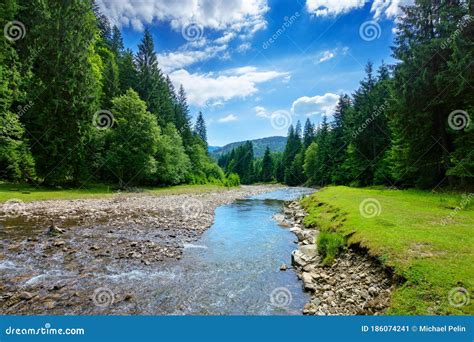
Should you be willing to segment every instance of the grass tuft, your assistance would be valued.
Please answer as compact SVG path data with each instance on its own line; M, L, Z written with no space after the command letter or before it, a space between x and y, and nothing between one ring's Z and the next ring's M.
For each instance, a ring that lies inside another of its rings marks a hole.
M317 241L317 246L319 254L323 257L322 264L325 265L331 265L335 258L344 248L345 244L345 240L343 236L337 233L327 232L322 231L319 235Z

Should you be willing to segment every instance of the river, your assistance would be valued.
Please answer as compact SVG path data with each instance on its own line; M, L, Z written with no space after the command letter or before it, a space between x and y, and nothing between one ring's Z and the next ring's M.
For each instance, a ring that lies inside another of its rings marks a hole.
M123 267L123 263L100 263L94 260L89 266L95 271L77 279L76 273L66 261L44 259L53 265L27 281L24 286L34 286L60 302L62 298L69 304L52 308L48 313L65 314L134 314L157 315L299 315L310 296L303 291L301 282L291 268L285 271L280 271L281 264L291 265L291 252L297 247L294 234L279 225L272 217L283 210L283 200L294 200L314 190L306 188L287 188L246 198L217 208L213 225L200 236L198 240L191 242L183 241L184 252L180 260L166 261L152 267L143 265ZM0 273L20 279L25 276L24 267L17 262L23 260L28 263L29 257L19 255L10 257L1 263ZM62 288L61 281L79 292L61 295ZM33 312L40 313L42 304L47 306L50 301L35 304ZM82 293L88 294L83 298Z

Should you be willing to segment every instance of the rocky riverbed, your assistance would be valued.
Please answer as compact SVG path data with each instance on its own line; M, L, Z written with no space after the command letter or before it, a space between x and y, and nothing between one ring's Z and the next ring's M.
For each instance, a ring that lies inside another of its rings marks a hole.
M317 253L316 241L319 233L318 229L308 229L303 225L303 220L306 215L304 210L296 200L285 204L284 217L279 218L283 225L287 226L297 236L299 248L292 253L292 263L298 275L302 280L304 289L311 293L311 301L304 306L303 313L307 315L374 315L383 314L389 305L390 297L395 285L390 274L379 262L362 251L350 248L337 258L331 266L322 266L320 257Z
M196 240L213 222L215 208L244 197L274 190L278 186L244 186L229 190L199 194L156 196L145 194L120 194L106 199L60 200L41 201L0 206L0 314L138 314L144 311L134 302L136 295L133 288L118 287L112 293L108 283L123 274L133 275L148 270L158 273L161 266L180 259L185 246ZM103 304L113 301L113 306Z

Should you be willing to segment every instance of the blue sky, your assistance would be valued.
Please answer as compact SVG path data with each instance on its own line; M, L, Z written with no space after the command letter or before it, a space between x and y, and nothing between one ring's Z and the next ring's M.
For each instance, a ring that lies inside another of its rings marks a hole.
M383 61L394 64L390 48L393 43L395 22L401 13L400 4L409 4L411 0L377 0L373 1L355 0L181 0L103 0L97 2L110 21L120 27L123 33L125 45L135 51L146 26L152 31L160 66L170 77L176 86L184 84L193 117L202 109L207 124L209 145L221 146L230 142L276 135L285 135L289 124L308 117L315 123L319 123L323 115L331 115L339 94L353 92L364 75L364 66L369 59L377 66Z

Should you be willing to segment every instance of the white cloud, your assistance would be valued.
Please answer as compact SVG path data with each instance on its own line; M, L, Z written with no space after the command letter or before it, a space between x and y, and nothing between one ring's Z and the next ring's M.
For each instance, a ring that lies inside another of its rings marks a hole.
M346 13L354 9L363 7L365 2L364 0L337 0L339 1L331 0L306 0L306 10L311 13L317 16L334 16L339 14Z
M232 40L235 38L236 34L233 32L226 32L223 36L215 40L214 43L219 44L227 44Z
M350 12L351 10L363 8L367 0L342 0L338 1L334 0L306 0L306 9L308 12L317 16L334 16ZM414 0L374 0L371 7L371 10L374 14L374 18L377 19L384 17L384 16L390 19L396 18L402 14L401 6L413 5Z
M135 30L142 31L145 26L163 22L169 23L173 30L183 35L184 44L177 50L164 52L158 55L158 60L163 70L168 73L185 67L217 57L224 59L230 59L228 48L229 43L238 38L242 40L249 39L258 31L267 27L265 15L270 10L266 0L162 0L96 0L97 4L101 10L109 19L111 23L121 27L131 27ZM244 52L250 48L250 43L241 41L235 51ZM207 38L216 32L212 31L222 32L221 36L213 40ZM190 34L194 39L197 35L198 39L185 42L186 33Z
M256 115L260 117L268 118L272 115L271 114L267 112L265 108L262 106L258 106L254 107L256 114Z
M298 115L313 115L317 114L332 115L336 107L339 97L339 95L332 93L327 93L323 95L317 95L313 97L306 97L308 96L301 97L294 101L291 108L292 112Z
M323 51L320 55L319 59L319 63L322 63L331 59L335 57L336 56L334 52L327 50L329 51Z
M201 62L215 57L220 53L226 50L228 46L224 45L220 46L211 45L201 50L186 50L186 47L174 52L171 52L163 54L158 54L157 56L160 67L165 73L168 73L178 69L184 68L193 64L197 62Z
M248 42L246 43L241 44L236 48L237 52L242 53L250 49L251 48L251 44Z
M263 15L269 10L266 0L229 0L225 1L213 0L139 0L97 0L97 4L112 23L124 27L132 27L136 30L143 30L144 26L151 24L155 21L161 21L170 22L173 29L181 31L182 27L192 22L209 29L222 30L230 28L234 31L250 33L267 26Z
M371 7L371 12L374 12L374 18L377 19L381 18L384 16L390 19L399 17L402 13L401 6L409 6L414 4L414 0L374 0L374 1Z
M235 121L237 120L237 118L234 114L230 114L226 116L218 119L218 122L223 123L225 123Z
M318 54L316 58L318 59L317 64L322 63L330 60L341 54L346 56L350 48L346 47L342 47L344 48L337 48L330 50L325 50Z
M258 92L257 84L268 82L277 78L286 76L288 73L276 71L261 71L254 67L250 66L240 68L230 69L217 74L211 73L204 74L200 73L195 73L191 74L183 69L177 70L169 74L171 79L176 86L183 85L186 90L189 102L194 105L201 106L208 102L217 100L226 101L235 98L244 98Z

